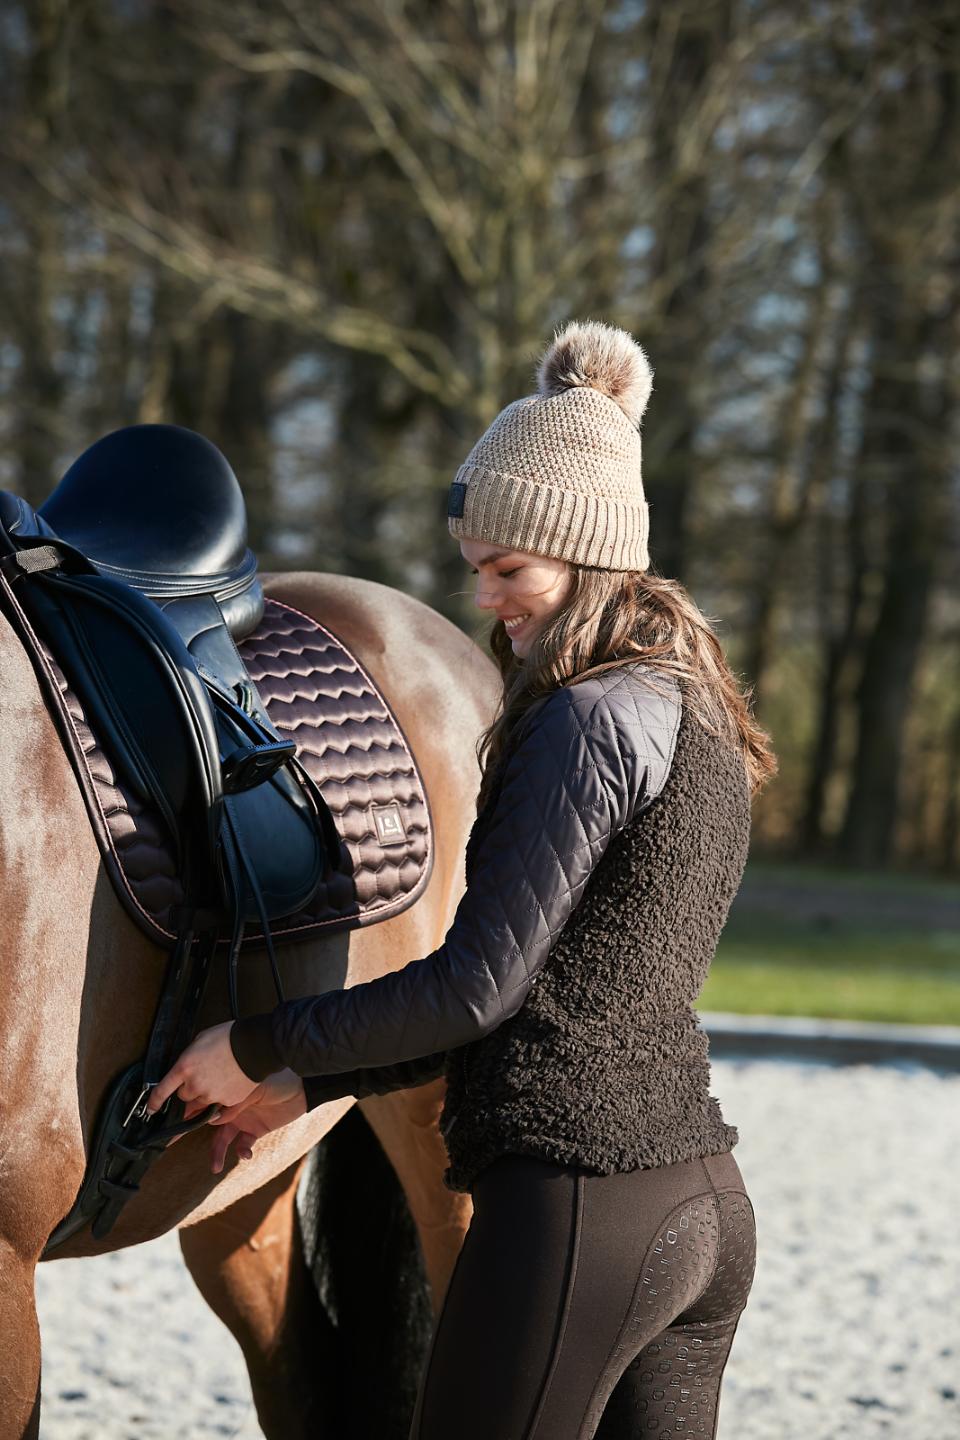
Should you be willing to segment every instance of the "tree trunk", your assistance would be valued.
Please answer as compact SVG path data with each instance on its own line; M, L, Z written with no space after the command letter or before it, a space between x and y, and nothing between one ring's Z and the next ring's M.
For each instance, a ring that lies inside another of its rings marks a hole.
M711 71L729 45L732 32L732 4L724 0L705 8L699 5L678 8L673 0L659 0L650 7L647 32L652 100L652 169L658 212L649 285L663 294L663 301L645 321L644 331L656 371L657 401L646 429L645 484L652 514L651 551L653 564L665 575L682 578L689 561L689 522L697 464L694 445L698 424L696 385L708 332L704 305L709 286L707 256L710 239L707 141L693 132L704 122L698 111L711 80ZM690 151L704 147L698 163L690 164Z
M944 540L950 457L943 439L949 432L950 404L945 324L927 321L893 275L875 301L883 307L866 420L866 453L862 462L884 478L889 499L889 520L881 601L869 641L857 694L858 740L851 791L841 838L841 855L857 866L882 866L889 860L894 842L898 792L902 773L905 724L912 699L911 688L925 634L938 559ZM931 364L939 368L940 382L933 388L924 376Z

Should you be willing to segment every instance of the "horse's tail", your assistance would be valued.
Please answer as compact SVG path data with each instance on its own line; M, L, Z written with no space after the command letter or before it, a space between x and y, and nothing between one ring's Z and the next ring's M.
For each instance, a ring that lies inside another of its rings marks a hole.
M434 1319L417 1231L396 1173L357 1105L353 1107L312 1151L297 1200L305 1255L327 1321L317 1342L335 1353L317 1357L319 1368L338 1377L337 1396L330 1396L331 1410L341 1417L336 1433L345 1440L407 1440Z

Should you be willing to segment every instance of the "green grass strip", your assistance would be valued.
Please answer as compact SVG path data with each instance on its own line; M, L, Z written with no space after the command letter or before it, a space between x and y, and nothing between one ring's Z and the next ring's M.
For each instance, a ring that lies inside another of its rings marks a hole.
M731 941L722 943L698 1003L699 1008L754 1014L795 1015L908 1023L960 1024L960 968L924 945L907 947L908 963L900 959L900 945L883 952L878 942L846 943L827 959L822 942L812 946L755 947Z

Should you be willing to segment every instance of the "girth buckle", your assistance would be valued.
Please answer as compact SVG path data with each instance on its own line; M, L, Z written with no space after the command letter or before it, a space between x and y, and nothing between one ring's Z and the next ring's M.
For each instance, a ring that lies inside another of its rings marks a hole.
M122 1129L126 1128L134 1118L147 1119L146 1101L150 1091L156 1082L147 1082L143 1087L133 1105L122 1122Z

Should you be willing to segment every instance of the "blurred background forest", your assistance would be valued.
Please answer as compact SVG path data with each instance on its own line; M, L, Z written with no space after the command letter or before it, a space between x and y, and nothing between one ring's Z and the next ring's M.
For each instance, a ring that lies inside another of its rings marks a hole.
M681 579L712 618L777 747L782 773L756 807L756 844L763 853L825 864L955 874L960 866L960 483L960 12L951 0L635 0L271 0L34 0L0 12L2 263L0 274L0 484L40 502L74 455L105 431L137 421L178 421L217 441L248 494L253 542L265 567L331 569L373 578L415 593L482 636L444 519L447 485L474 438L504 403L532 389L532 366L555 326L572 317L599 317L632 330L652 359L656 385L643 430L654 566Z

